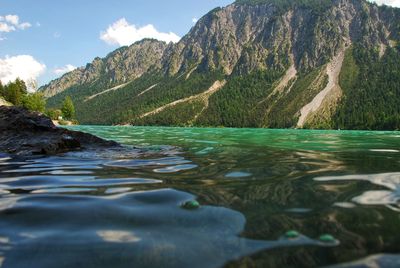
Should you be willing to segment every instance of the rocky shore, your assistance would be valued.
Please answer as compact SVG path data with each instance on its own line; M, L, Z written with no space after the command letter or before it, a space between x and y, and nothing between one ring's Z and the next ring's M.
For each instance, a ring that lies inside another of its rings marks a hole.
M30 112L24 108L12 106L10 107L4 106L0 106L0 152L18 155L49 155L85 149L97 149L119 147L118 143L112 141L108 141L86 133L59 128L54 125L50 118L38 113Z

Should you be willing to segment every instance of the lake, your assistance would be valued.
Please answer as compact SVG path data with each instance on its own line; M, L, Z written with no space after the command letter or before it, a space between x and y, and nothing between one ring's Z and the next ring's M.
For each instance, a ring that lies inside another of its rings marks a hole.
M374 263L382 267L400 267L400 132L285 130L137 127L76 126L70 128L87 132L137 148L118 151L76 152L50 157L15 158L0 154L0 267L312 267L336 265L347 267L365 267Z

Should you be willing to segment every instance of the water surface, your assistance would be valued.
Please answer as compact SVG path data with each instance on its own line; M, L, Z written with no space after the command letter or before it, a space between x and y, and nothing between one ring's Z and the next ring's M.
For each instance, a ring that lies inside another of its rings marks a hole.
M141 148L134 150L91 152L76 152L58 156L24 159L0 155L0 267L280 267L313 267L334 265L357 267L374 264L383 267L400 267L400 132L320 131L247 129L225 129L79 126L72 128ZM199 209L184 209L181 204L195 199L201 204ZM284 233L295 229L300 236L288 239ZM335 240L331 242L321 241L318 236L330 234Z

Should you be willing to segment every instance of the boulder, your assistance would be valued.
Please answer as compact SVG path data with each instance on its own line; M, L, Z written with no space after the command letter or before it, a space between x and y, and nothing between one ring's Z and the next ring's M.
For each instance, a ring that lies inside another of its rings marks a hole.
M49 155L85 149L103 149L113 147L120 147L119 143L102 139L93 135L77 131L73 131L56 127L53 123L51 119L39 113L31 112L21 107L11 106L12 107L0 106L0 152L8 153L18 155L39 155L37 154Z

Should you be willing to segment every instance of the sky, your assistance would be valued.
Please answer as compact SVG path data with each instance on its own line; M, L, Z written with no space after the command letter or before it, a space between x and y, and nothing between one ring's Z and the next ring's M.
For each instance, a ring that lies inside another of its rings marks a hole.
M48 82L77 67L84 66L96 57L103 57L120 46L129 45L144 38L154 38L168 42L177 42L193 27L197 20L213 8L226 6L235 0L87 0L0 0L0 79L4 85L18 77L29 83L31 90ZM400 7L400 0L376 0L376 2Z

